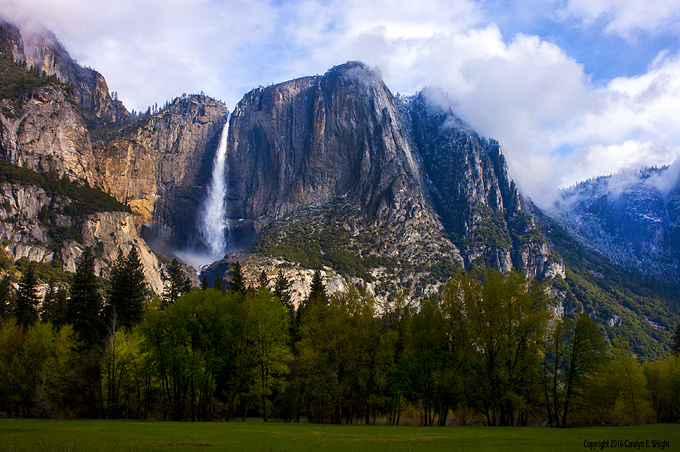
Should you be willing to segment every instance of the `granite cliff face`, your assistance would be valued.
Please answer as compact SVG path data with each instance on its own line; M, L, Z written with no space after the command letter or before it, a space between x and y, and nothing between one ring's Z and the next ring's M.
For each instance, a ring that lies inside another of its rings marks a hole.
M359 278L377 293L386 293L394 287L432 291L456 268L487 264L505 271L516 268L538 278L564 274L563 266L530 216L523 211L518 191L508 175L507 166L497 143L481 139L449 111L428 100L424 94L408 99L394 97L377 74L361 63L352 62L332 68L324 76L308 77L250 91L236 107L230 122L228 149L228 215L234 241L255 236L251 253L283 259L305 268L326 267L331 281L335 270L349 279Z
M233 237L258 233L254 249L261 253L275 255L297 246L299 241L310 247L304 265L339 267L364 279L382 278L385 283L394 278L406 278L412 285L420 279L414 265L432 265L445 258L449 262L463 262L457 249L446 237L443 227L426 196L422 167L410 136L410 119L402 103L393 97L378 75L360 63L349 63L332 69L323 76L308 77L252 91L235 108L230 124L228 147L228 217L234 231ZM403 263L412 268L397 276L397 270Z
M138 228L144 226L145 236L161 238L170 244L185 245L195 232L198 210L204 198L221 130L226 120L228 111L224 104L202 95L179 97L155 115L143 118L120 129L114 129L96 139L94 143L94 151L99 167L103 188L120 201L128 204L132 208Z
M497 143L482 140L447 110L438 107L421 95L405 100L393 96L376 73L360 63L348 63L332 69L322 76L304 78L252 91L236 106L230 125L229 150L229 218L253 223L256 231L275 220L289 218L298 222L297 212L315 205L343 211L342 220L331 225L350 232L355 244L368 229L346 219L357 214L377 228L386 227L386 237L399 232L395 239L402 242L404 237L412 235L415 248L428 235L423 244L437 243L452 260L467 267L473 264L490 265L508 271L514 266L537 277L559 273L562 265L556 260L550 261L550 248L528 215L523 212L517 189L508 176L506 164ZM393 257L407 250L387 247L382 254ZM360 246L359 255L371 254ZM413 249L408 254L419 254Z
M81 110L74 103L71 95L60 86L46 85L27 92L15 101L0 99L0 152L3 158L17 165L39 171L55 171L60 174L65 174L71 179L82 179L96 185L99 179L89 134Z
M356 202L379 222L389 221L400 210L424 209L421 168L414 156L404 127L404 114L398 110L396 101L379 77L360 63L350 63L333 69L322 77L308 77L252 91L236 106L230 125L229 154L229 217L236 218L280 217L307 206L323 204L341 196Z
M586 181L562 192L561 197L550 214L577 239L615 264L647 277L679 283L680 255L680 192L679 163L670 167L648 168L638 171L626 171L619 174Z
M9 243L6 248L15 260L24 256L33 261L49 263L56 260L62 263L64 270L74 272L78 258L86 247L93 247L97 256L95 270L100 276L108 276L111 264L116 260L119 248L126 254L133 245L138 249L147 281L157 293L162 293L161 264L142 239L137 235L132 216L126 212L114 211L100 212L74 216L59 214L48 220L43 216L46 212L61 209L71 204L72 200L66 197L48 194L43 188L31 185L1 184L0 190L0 239ZM55 229L71 231L68 235L78 237L64 239L58 245L53 242Z
M554 276L563 273L562 263L552 255L547 241L529 214L524 211L516 185L509 177L507 164L497 141L481 138L449 110L437 103L437 93L424 91L408 101L414 139L418 148L428 180L427 188L429 196L451 239L460 250L465 260L466 267L474 264L493 267L506 271L515 268L534 277Z
M55 35L48 31L33 32L25 35L14 25L6 22L0 22L0 53L19 61L25 61L28 68L32 66L49 75L56 75L62 82L71 84L75 89L75 100L88 120L95 121L113 122L126 120L129 114L121 102L112 98L107 84L103 76L93 69L82 67L75 62L57 39Z

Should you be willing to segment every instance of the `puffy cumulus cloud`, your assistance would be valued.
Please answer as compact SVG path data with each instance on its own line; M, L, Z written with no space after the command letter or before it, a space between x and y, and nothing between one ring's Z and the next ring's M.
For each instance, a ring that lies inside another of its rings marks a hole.
M251 57L264 48L275 53L276 33L278 15L275 7L263 0L235 0L226 2L205 0L117 0L113 2L98 0L6 0L0 3L0 15L19 24L23 29L34 30L42 26L54 32L70 53L81 64L92 67L104 74L112 90L118 91L120 97L129 108L143 109L154 103L162 103L185 92L190 93L203 90L217 96L226 96L225 101L235 102L245 90L252 88L254 82L247 80L252 72L260 73L271 55L263 54L260 62ZM243 60L251 61L247 66Z
M589 97L595 101L585 109L574 111L574 119L551 134L554 146L568 146L573 150L562 158L569 164L563 166L561 179L564 184L604 174L615 173L624 168L668 164L680 158L680 131L675 124L680 114L680 56L658 58L647 72L641 76L616 78L603 87L592 87L589 91Z
M574 17L583 21L586 26L602 25L606 32L626 38L633 38L640 32L649 33L653 35L666 33L676 35L680 34L678 23L680 19L680 0L570 0L558 13L563 17Z
M546 206L554 197L556 187L564 187L594 176L615 173L624 168L668 164L680 157L679 141L680 133L674 123L680 114L680 58L661 53L642 76L617 78L605 83L593 83L580 64L556 45L534 36L518 34L507 43L496 25L491 25L463 30L437 31L428 36L393 36L383 27L376 26L344 35L312 59L360 59L380 68L384 79L393 90L410 93L427 85L441 87L446 93L453 110L482 134L499 140L509 161L512 174L522 189L540 205Z
M613 173L625 167L671 163L680 156L680 133L673 119L680 117L680 58L676 54L661 53L642 76L616 78L607 82L593 82L580 63L555 44L531 34L504 36L493 17L535 17L530 14L507 12L507 2L429 0L420 2L347 0L343 2L304 0L295 2L255 0L121 0L105 3L99 0L4 0L0 5L0 14L22 23L41 23L53 30L79 62L99 70L129 108L143 109L156 102L161 103L182 93L205 91L232 106L251 88L306 75L323 73L331 66L358 59L379 68L386 83L393 91L411 94L429 85L446 91L453 110L481 134L499 140L508 159L512 175L526 193L543 206L551 200L555 186L566 186L593 176ZM680 0L669 1L641 11L635 1L570 0L559 14L606 26L606 31L628 37L639 31L671 30L676 24ZM539 15L547 14L544 2L534 2L530 10Z

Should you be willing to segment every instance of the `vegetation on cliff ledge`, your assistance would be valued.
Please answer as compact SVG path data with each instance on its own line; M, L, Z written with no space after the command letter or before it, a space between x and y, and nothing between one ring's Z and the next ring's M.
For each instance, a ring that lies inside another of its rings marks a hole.
M15 165L6 160L0 160L0 184L29 185L41 187L46 193L54 198L59 196L69 198L72 202L62 208L56 209L50 208L46 215L52 215L61 214L69 216L76 216L100 212L113 211L122 211L131 213L130 207L118 201L111 195L89 185L86 181L72 181L65 175L60 178L55 172L41 173Z
M67 91L73 91L73 86L60 82L55 75L48 75L43 71L42 73L33 67L27 69L24 62L20 63L0 54L0 99L16 100L22 95L32 89L40 87L49 84L59 86ZM3 108L3 114L8 114L12 115L11 111Z

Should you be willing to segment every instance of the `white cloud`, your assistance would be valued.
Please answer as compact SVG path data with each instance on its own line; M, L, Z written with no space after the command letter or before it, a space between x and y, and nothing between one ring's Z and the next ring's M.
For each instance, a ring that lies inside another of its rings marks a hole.
M676 35L680 34L678 23L680 19L680 0L569 0L567 5L559 12L564 16L571 16L582 20L587 27L600 23L604 26L606 32L626 38L634 38L637 33L644 32L654 35L666 33Z

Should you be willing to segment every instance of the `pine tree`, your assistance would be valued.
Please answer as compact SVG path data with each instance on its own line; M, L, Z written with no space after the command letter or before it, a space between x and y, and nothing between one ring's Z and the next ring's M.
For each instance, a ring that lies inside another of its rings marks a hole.
M73 325L75 331L79 334L81 339L86 346L92 346L100 340L104 329L102 320L100 316L103 305L103 299L94 269L94 256L91 248L87 247L83 252L77 262L76 270L70 290L70 298L67 308L68 321Z
M258 277L258 287L263 287L267 289L268 289L268 278L266 273L263 269Z
M38 305L40 301L37 290L38 282L33 265L29 265L26 271L21 278L15 299L14 306L14 315L19 323L26 327L34 323L38 320Z
M245 280L240 263L237 261L233 267L232 272L232 277L230 281L230 289L242 295L246 294L247 288L245 282Z
M208 279L206 274L203 274L202 278L201 279L201 287L200 285L201 290L206 290L210 287L209 284Z
M178 260L174 258L167 270L167 274L164 278L166 285L163 295L162 302L162 308L164 309L168 305L175 302L180 296L193 290L193 287L191 281L181 267L181 265Z
M306 305L308 306L312 303L316 302L324 304L328 303L328 299L325 286L324 286L320 270L317 269L314 274L310 288L310 293L306 301Z
M310 293L306 300L298 305L295 317L295 326L300 325L300 321L306 310L314 304L327 304L328 300L325 287L322 278L320 270L318 268L314 274L310 288Z
M70 323L68 317L68 288L61 286L59 286L56 291L54 298L54 306L52 314L51 321L55 326L61 326Z
M12 297L12 287L9 278L5 276L0 281L0 318L5 318L9 316L10 312L10 304Z
M275 280L274 290L274 294L285 308L286 308L289 314L290 322L289 327L290 337L294 339L297 335L297 328L298 324L297 322L295 308L292 302L289 289L291 284L280 269Z
M52 321L54 314L55 306L56 302L57 286L53 278L51 278L48 284L48 287L45 293L42 304L40 313L40 317L42 321Z
M218 274L215 279L213 286L216 290L223 292L224 292L224 282L223 278L221 274Z
M274 294L285 307L292 313L294 312L294 308L289 290L291 285L290 281L286 278L282 270L279 270L275 281L274 290Z
M680 356L680 325L679 323L676 327L673 339L672 347L673 353L676 356Z
M128 255L124 256L121 249L111 272L110 285L107 296L108 302L106 313L107 318L115 314L120 325L124 328L129 328L142 321L144 310L144 304L148 291L139 254L136 248L132 247Z

